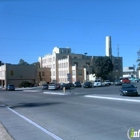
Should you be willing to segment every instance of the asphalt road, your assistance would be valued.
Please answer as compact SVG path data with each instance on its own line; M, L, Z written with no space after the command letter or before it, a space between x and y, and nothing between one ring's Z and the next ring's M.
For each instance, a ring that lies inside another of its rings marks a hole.
M139 109L140 101L140 97L121 97L119 94L119 86L110 86L106 87L101 87L86 89L80 88L76 88L70 91L66 91L65 95L50 94L48 92L59 93L63 91L47 91L48 93L43 93L43 91L32 92L14 91L15 92L7 91L0 91L0 121L5 127L10 135L16 140L128 140L127 134L128 128L133 128L136 130L140 130L140 107ZM140 89L140 82L135 85ZM108 97L106 98L96 98L98 97ZM124 99L122 100L118 100L116 99Z

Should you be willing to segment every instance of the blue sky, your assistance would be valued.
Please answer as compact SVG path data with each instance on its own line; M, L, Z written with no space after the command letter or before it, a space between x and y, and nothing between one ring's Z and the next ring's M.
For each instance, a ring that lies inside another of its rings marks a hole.
M52 52L52 49L56 46L64 48L65 47L70 47L74 53L84 54L85 52L89 55L98 56L105 56L105 36L111 36L112 40L112 52L114 56L117 56L117 48L119 45L119 55L123 57L123 66L133 66L133 64L137 65L136 61L137 57L137 52L140 48L140 7L139 9L140 1L138 0L119 0L115 1L111 0L0 0L0 60L6 63L10 63L17 64L21 58L30 63L38 61L38 57Z

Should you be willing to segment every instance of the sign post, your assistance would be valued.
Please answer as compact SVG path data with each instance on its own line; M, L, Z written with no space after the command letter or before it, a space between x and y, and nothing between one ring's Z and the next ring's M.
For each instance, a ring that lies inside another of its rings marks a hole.
M71 78L71 74L69 73L67 73L67 79L69 82L70 84ZM70 94L71 92L71 85L70 87Z

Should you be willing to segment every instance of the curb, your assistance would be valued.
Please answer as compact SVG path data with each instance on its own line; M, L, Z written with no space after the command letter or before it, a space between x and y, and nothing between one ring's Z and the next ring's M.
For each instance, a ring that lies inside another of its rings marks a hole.
M0 123L0 140L14 140L11 136L7 131L5 127Z

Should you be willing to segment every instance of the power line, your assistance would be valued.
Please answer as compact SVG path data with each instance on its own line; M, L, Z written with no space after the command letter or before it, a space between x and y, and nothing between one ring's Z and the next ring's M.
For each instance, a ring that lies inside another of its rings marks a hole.
M135 26L140 26L140 24L133 24L129 23L115 22L108 22L107 20L107 22L95 20L91 20L81 19L71 18L57 17L51 17L47 16L35 15L22 14L12 13L0 13L0 15L4 15L17 16L21 16L19 17L23 16L26 17L41 18L46 18L51 19L55 20L53 19L57 20L55 19L60 20L69 20L74 21L78 21L82 22L80 21L87 22L91 22L102 23L105 24L103 23L112 24L118 24L122 25Z

